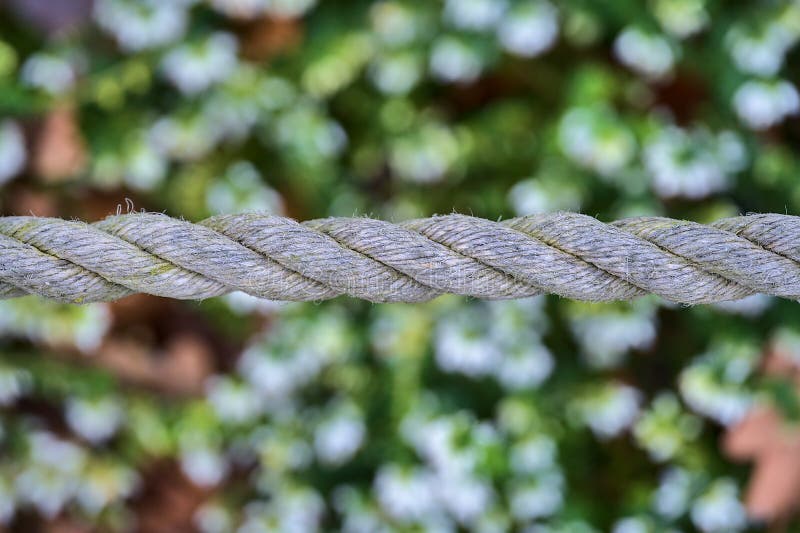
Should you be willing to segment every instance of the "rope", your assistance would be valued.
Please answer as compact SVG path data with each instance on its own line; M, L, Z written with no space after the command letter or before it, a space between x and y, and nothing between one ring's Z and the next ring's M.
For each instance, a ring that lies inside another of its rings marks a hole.
M692 304L738 299L757 292L800 300L800 217L766 214L723 219L709 225L654 217L624 219L607 224L585 215L564 212L518 218L497 222L460 215L440 216L395 224L367 218L328 218L300 223L287 218L253 213L216 216L195 224L158 214L136 213L113 216L92 224L51 218L27 217L0 217L0 299L33 294L56 300L75 303L113 300L136 292L181 299L203 299L236 290L275 300L306 301L329 299L343 294L375 302L421 302L447 292L485 299L519 298L548 292L577 300L598 301L628 300L651 292L673 302Z

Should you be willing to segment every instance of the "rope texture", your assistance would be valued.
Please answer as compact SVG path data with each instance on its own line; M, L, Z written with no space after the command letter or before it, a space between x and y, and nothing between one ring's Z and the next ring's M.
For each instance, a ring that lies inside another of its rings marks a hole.
M136 292L181 299L204 299L237 290L259 297L293 301L324 300L344 294L376 302L421 302L447 292L485 299L506 299L550 293L573 299L592 301L628 300L651 292L671 301L688 304L735 300L757 292L800 300L800 217L772 214L751 215L720 220L710 225L655 217L629 218L607 224L585 215L563 212L523 217L497 222L457 214L393 223L366 218L328 218L299 223L291 219L255 213L216 216L194 224L159 214L135 213L113 216L92 224L41 217L0 217L0 298L12 298L30 293L65 302L80 303L113 300Z

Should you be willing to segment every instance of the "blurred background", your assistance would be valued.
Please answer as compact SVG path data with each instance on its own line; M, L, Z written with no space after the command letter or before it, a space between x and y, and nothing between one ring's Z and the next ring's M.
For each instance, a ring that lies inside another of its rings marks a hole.
M496 303L447 296L423 305L376 305L345 298L317 304L284 304L233 294L198 303L135 295L110 304L70 306L29 298L0 301L0 530L12 532L255 532L524 531L534 533L799 531L800 475L800 307L794 302L758 296L714 306L681 307L650 297L625 304L592 305L550 297ZM121 209L155 210L196 221L217 213L259 210L299 218L363 215L395 220L455 211L493 219L557 210L580 211L607 220L644 213L706 221L752 211L797 213L800 203L799 3L790 1L654 0L448 0L444 1L186 0L0 0L0 215L30 214L98 220Z

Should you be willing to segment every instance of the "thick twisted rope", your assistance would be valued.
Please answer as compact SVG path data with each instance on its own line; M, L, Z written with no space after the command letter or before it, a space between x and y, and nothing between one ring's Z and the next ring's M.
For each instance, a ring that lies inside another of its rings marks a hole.
M709 225L654 217L624 219L608 224L577 213L542 214L497 222L460 215L440 216L395 224L367 218L330 218L299 223L291 219L255 213L216 216L195 224L158 214L134 213L114 216L92 224L40 217L0 217L0 299L32 294L67 302L110 301L135 292L182 299L202 299L237 290L262 298L295 301L323 300L343 294L376 302L421 302L447 292L487 299L506 299L550 293L573 299L593 301L627 300L651 292L671 301L690 304L738 299L757 292L794 299L800 298L800 217L771 214L745 216L721 220Z

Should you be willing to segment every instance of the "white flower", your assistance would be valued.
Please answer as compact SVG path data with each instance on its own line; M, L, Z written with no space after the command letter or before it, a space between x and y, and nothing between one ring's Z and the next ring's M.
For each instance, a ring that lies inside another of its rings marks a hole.
M99 463L90 466L83 475L77 492L76 499L83 509L91 515L96 515L111 503L128 497L133 494L139 485L139 478L134 470L130 469L123 465Z
M227 376L213 376L206 385L206 394L209 402L213 407L222 423L241 423L251 421L261 414L262 402L252 389L247 385L239 383Z
M524 342L505 350L496 368L495 375L499 382L505 387L511 390L518 390L537 387L549 377L555 365L554 359L545 346L532 340L528 342Z
M644 163L652 177L652 185L659 196L667 198L677 196L684 196L690 198L701 198L718 191L726 189L729 185L731 172L737 171L744 167L746 161L745 146L734 132L726 131L714 136L701 129L690 131L672 126L662 129L654 139L648 142L644 149Z
M120 46L127 51L137 51L161 46L177 40L182 37L185 31L187 19L185 6L179 1L170 0L98 0L94 4L94 16L100 27L114 35Z
M581 189L564 182L555 180L547 181L540 179L526 179L515 184L511 189L508 195L508 200L517 215L521 216L558 211L570 211L575 212L579 211L582 203Z
M672 70L675 59L674 53L668 41L661 36L648 34L638 28L628 27L617 38L614 43L614 52L618 59L625 65L648 78L655 79L663 78Z
M406 471L395 465L388 465L380 468L374 480L374 489L376 497L381 507L389 516L402 523L412 523L422 521L436 513L437 507L434 488L434 476L426 470L418 468Z
M67 441L60 439L45 431L35 431L29 437L29 459L24 470L15 478L15 491L20 501L32 504L44 515L52 518L75 496L86 460L86 454L83 449Z
M9 332L27 337L32 340L58 346L63 345L72 345L84 352L90 352L96 349L102 340L110 324L110 314L107 304L92 304L81 306L69 306L51 301L33 298L23 298L9 301L0 301L0 332Z
M341 153L347 145L348 140L347 134L340 124L326 116L318 109L310 105L301 105L292 107L278 116L275 126L276 137L280 143L296 151L303 160L313 160L331 158Z
M167 78L184 94L191 95L201 92L213 85L224 80L234 72L237 62L237 42L235 37L229 33L214 32L201 43L183 44L169 51L162 61L162 68Z
M483 61L478 52L463 41L453 37L446 36L439 39L433 44L430 60L430 68L435 78L447 82L469 83L474 80L480 75L483 68Z
M656 338L656 317L653 308L633 309L634 312L623 312L611 310L595 313L580 314L570 319L570 326L576 338L589 365L598 368L606 368L618 365L629 350L634 349L639 350L648 348Z
M649 533L651 530L649 521L639 517L626 517L615 522L615 523L612 529L612 533Z
M692 478L686 470L679 468L669 468L661 478L659 485L653 497L653 508L660 515L668 519L672 520L676 519L685 513L688 509L691 499Z
M123 180L130 187L137 190L152 190L164 180L167 172L167 161L163 156L151 143L145 132L135 137L133 141L129 143L125 152L125 158L123 174Z
M619 118L605 108L574 108L566 113L559 124L558 137L560 146L569 157L582 166L592 169L601 175L610 177L624 169L630 162L635 154L636 144L634 137L620 122Z
M0 122L0 186L18 174L23 168L26 162L27 154L24 137L20 128L15 122L6 119Z
M613 438L632 425L639 416L641 400L641 393L635 388L621 384L607 384L595 393L582 399L579 406L584 422L597 437L605 439Z
M783 65L786 53L793 44L795 39L780 24L770 23L758 33L753 33L741 27L733 27L726 36L726 43L733 59L740 71L750 74L768 77L776 75Z
M653 400L650 408L638 420L634 428L633 433L640 446L647 450L651 458L655 461L662 462L674 457L686 443L696 438L702 428L701 421L695 417L684 413L678 400L670 393L662 393Z
M705 9L705 0L656 0L653 7L654 14L663 28L670 33L681 39L689 37L704 29L708 24L710 20L708 13Z
M23 82L27 85L41 89L53 95L63 94L72 89L76 82L76 73L71 63L65 59L51 54L37 53L28 58L22 68L21 75Z
M536 435L514 445L511 450L510 461L510 466L513 473L519 476L534 474L544 471L550 470L556 466L556 458L557 450L555 442L550 438L544 435Z
M472 475L460 473L455 475L440 474L436 476L436 493L442 504L457 521L464 525L472 524L485 513L494 499L494 493L491 484Z
M233 517L231 512L219 503L212 502L203 504L195 513L193 517L193 522L201 533L227 533L234 530L233 525Z
M317 455L323 463L334 465L342 464L351 458L361 446L366 436L366 426L354 408L335 415L331 418L325 420L316 428L314 436L314 445Z
M790 82L779 80L771 83L762 81L751 80L739 87L733 96L733 106L740 119L749 127L757 130L769 128L779 123L789 116L797 114L800 109L800 97L796 88Z
M539 476L536 481L523 484L515 484L510 488L509 503L511 514L520 521L527 521L550 516L557 512L563 505L563 476L558 472L552 471Z
M754 400L752 396L735 384L719 383L710 367L700 364L688 367L680 374L679 385L682 396L688 405L695 411L711 418L723 425L729 426L738 422L750 411Z
M153 124L149 132L149 139L152 144L161 154L168 155L179 160L190 161L201 158L213 149L221 139L220 134L206 119L203 115L198 114L193 116L177 117L162 117Z
M267 11L271 16L278 18L297 18L309 11L316 5L317 0L269 0Z
M419 129L398 139L392 145L390 155L390 167L400 177L416 183L430 183L439 181L456 163L461 152L458 140L452 131L446 126L433 123L427 123Z
M16 497L11 486L7 485L9 480L0 477L0 525L7 526L13 517L16 511Z
M250 295L241 291L233 291L221 297L232 311L239 315L246 315L254 312L266 315L279 311L283 307L287 306L288 302L275 301Z
M488 334L485 323L476 310L465 310L445 316L439 323L436 329L434 342L436 362L441 369L446 372L459 372L471 377L485 376L494 371L502 360L502 353L494 340Z
M0 367L0 406L6 407L10 405L29 390L32 384L32 377L29 372L25 370L6 367Z
M444 20L448 22L457 28L468 30L487 30L495 26L502 16L506 9L508 3L504 0L447 0L445 4L443 16Z
M207 205L212 212L220 214L253 211L265 213L278 214L282 213L283 207L280 195L264 183L260 174L252 163L245 161L239 161L230 165L222 179L216 180L208 189L206 195Z
M370 10L370 16L373 30L383 43L395 47L408 44L414 40L420 33L420 25L413 8L396 1L382 1L373 4Z
M240 19L250 19L255 18L265 13L270 4L270 0L209 0L209 2L214 9L229 17Z
M273 506L278 517L279 523L278 531L284 531L290 533L302 533L318 531L325 508L325 503L321 496L311 489L307 488L300 488L281 491L275 501Z
M405 94L414 88L422 77L423 63L415 53L407 51L380 55L371 64L369 70L370 78L375 86L383 93L400 95Z
M738 489L732 480L724 478L714 482L710 488L693 503L691 511L692 522L703 532L709 533L741 531L747 526L747 517L745 508L738 499Z
M525 57L533 57L541 54L551 48L555 42L559 32L557 11L551 3L545 0L535 0L521 3L516 5L506 13L499 25L497 31L498 38L502 47L510 53Z
M208 487L216 485L224 478L228 471L228 464L225 458L218 452L208 447L200 445L201 446L189 446L181 452L180 459L180 464L183 471L197 486Z
M89 442L96 444L109 439L117 430L124 420L124 413L121 405L114 399L106 397L95 400L76 398L70 398L67 402L65 415L70 428Z
M713 307L727 313L736 314L747 317L755 317L760 315L776 301L773 297L763 294L754 294L737 300L714 303Z

